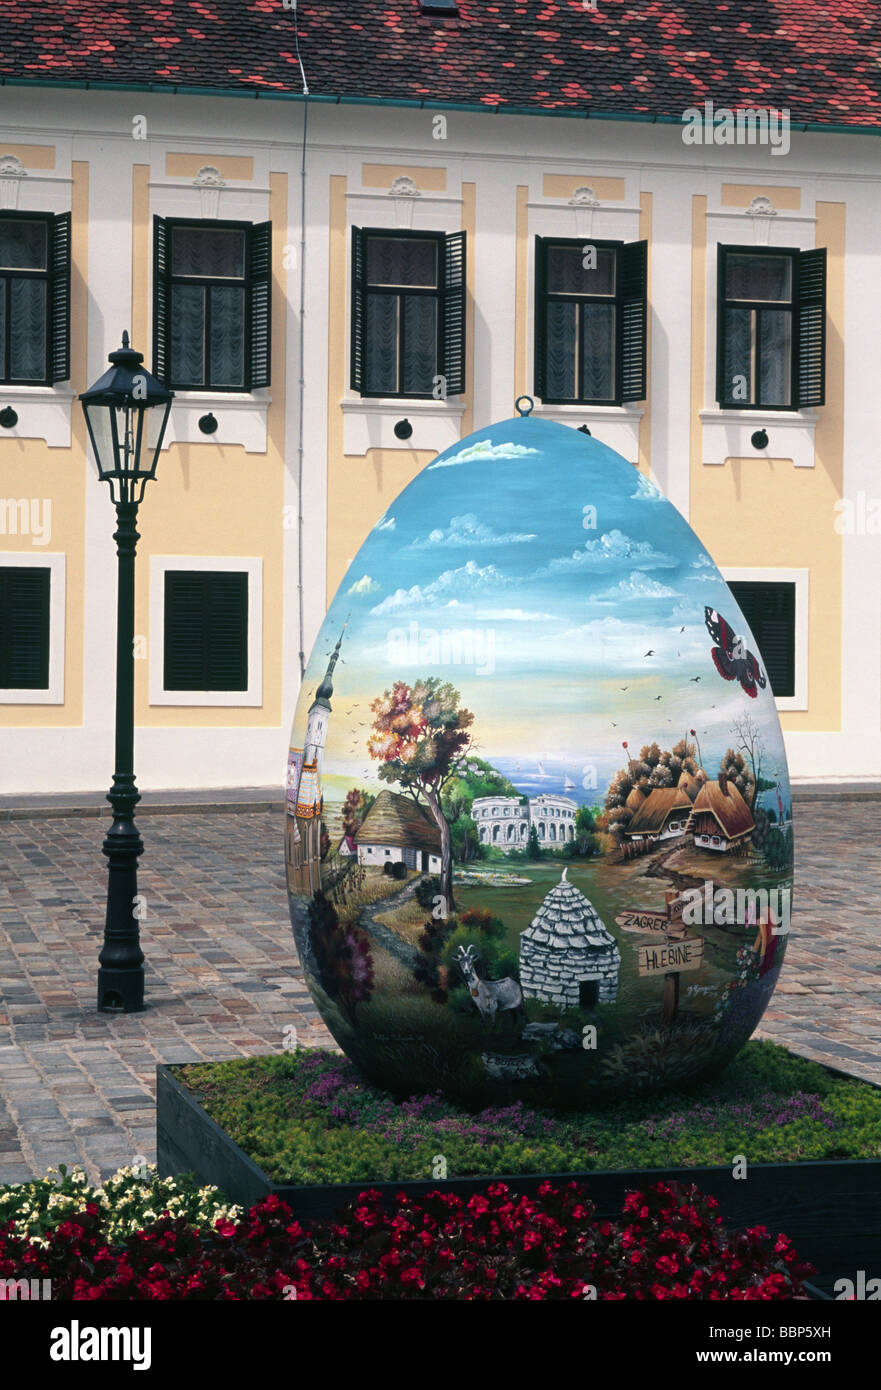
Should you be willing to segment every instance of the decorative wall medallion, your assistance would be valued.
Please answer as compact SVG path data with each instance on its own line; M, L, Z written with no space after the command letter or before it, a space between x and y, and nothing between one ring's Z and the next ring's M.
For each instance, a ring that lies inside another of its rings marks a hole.
M13 211L18 208L21 181L27 176L27 172L19 158L9 153L0 155L0 208Z
M200 193L201 215L203 219L214 219L218 218L220 191L227 185L216 166L202 166L193 180L193 185L198 188Z

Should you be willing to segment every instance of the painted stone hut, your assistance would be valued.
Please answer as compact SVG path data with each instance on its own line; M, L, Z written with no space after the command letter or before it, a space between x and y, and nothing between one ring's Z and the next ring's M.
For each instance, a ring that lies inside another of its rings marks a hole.
M590 1007L597 1003L612 1003L616 999L621 956L619 948L585 895L567 881L565 868L562 879L546 896L530 925L521 935L519 973L523 995L565 1008Z

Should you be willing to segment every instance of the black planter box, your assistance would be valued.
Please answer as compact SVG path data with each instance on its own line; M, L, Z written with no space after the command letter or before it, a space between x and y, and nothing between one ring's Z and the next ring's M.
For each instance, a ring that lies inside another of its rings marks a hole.
M626 1192L665 1179L695 1184L718 1200L723 1221L731 1230L764 1224L774 1236L781 1231L791 1238L799 1254L818 1268L811 1289L819 1297L832 1297L834 1281L865 1271L867 1279L881 1276L881 1160L839 1160L749 1165L746 1179L734 1180L730 1166L507 1175L431 1180L364 1181L352 1184L289 1185L273 1182L214 1121L164 1064L157 1066L157 1160L160 1177L191 1173L202 1183L215 1185L237 1204L247 1207L271 1193L285 1201L299 1220L329 1217L368 1186L391 1198L402 1189L415 1196L441 1187L467 1197L498 1181L531 1196L546 1179L558 1184L575 1179L584 1185L601 1218L618 1217Z

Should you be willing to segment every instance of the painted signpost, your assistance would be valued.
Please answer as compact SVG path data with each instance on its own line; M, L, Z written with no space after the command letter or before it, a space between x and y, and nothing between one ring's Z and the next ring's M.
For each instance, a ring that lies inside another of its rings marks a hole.
M662 1013L662 1026L671 1027L678 1009L680 972L700 969L703 962L704 938L688 938L682 918L683 905L682 894L670 889L665 895L665 912L626 910L614 920L623 930L650 935L652 939L638 946L638 969L640 977L665 975L665 986Z

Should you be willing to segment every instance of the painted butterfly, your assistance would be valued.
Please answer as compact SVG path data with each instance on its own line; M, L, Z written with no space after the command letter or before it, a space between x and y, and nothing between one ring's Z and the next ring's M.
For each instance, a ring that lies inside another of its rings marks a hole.
M706 627L715 644L711 654L717 670L725 680L738 680L746 694L753 699L757 697L757 686L764 689L766 685L766 677L754 654L747 649L743 638L737 636L732 628L716 610L706 606L705 611Z

